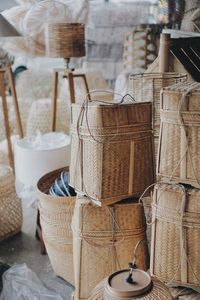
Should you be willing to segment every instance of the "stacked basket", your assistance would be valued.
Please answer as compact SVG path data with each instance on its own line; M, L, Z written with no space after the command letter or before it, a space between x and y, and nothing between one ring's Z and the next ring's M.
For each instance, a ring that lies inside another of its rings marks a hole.
M200 249L200 189L200 161L199 157L200 145L200 111L199 107L200 87L200 83L195 82L191 83L178 84L163 89L161 95L161 126L160 130L157 174L166 183L160 183L155 186L153 203L152 222L151 264L150 265L151 273L159 278L166 283L199 289L200 283L200 263L197 257Z
M88 299L94 287L102 280L114 271L127 267L132 258L133 247L141 240L146 240L146 225L143 206L138 202L138 198L147 186L154 182L154 166L153 161L151 111L152 107L151 103L115 104L103 103L94 100L83 104L72 104L71 149L70 183L78 192L72 221L74 260L75 290L74 300ZM139 268L148 270L148 248L146 243L142 243L137 258Z
M172 72L166 72L164 73L148 73L133 75L130 76L130 82L132 86L132 90L133 96L137 101L151 101L153 106L152 115L153 128L154 140L155 158L157 159L158 144L160 127L160 93L162 88L173 85L173 84L186 81L186 75Z

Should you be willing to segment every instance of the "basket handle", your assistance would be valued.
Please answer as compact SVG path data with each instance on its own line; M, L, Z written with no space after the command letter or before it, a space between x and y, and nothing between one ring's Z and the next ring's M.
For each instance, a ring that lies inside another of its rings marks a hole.
M121 94L113 91L114 90L100 89L96 89L94 90L88 91L90 92L86 94L86 102L98 102L104 104L111 105L115 104L119 105L123 103L124 102L126 97L129 96L132 101L135 102L136 102L136 101L133 96L128 93L127 93L124 95ZM93 100L89 99L89 97L87 96L89 96L96 93L103 93L101 92L109 94L117 95L122 99L118 102L110 102L110 103L106 101L100 100L95 100L97 99Z
M148 245L146 240L144 239L140 239L136 244L133 251L133 259L131 263L129 263L130 269L130 271L128 277L126 279L127 282L131 284L134 283L133 277L133 273L136 268L137 270L136 257L136 253L140 244L143 242L144 243L147 245Z

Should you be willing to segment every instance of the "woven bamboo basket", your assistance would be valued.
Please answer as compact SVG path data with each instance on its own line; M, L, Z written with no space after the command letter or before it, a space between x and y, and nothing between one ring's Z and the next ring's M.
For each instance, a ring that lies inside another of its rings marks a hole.
M85 28L84 24L78 23L52 23L46 25L45 32L46 54L50 57L61 57L65 58L76 57L81 57L85 56Z
M52 184L56 178L60 175L61 171L68 170L68 167L62 169L56 170L45 175L39 180L38 185L38 194L39 202L40 218L43 238L48 255L55 274L63 278L70 283L74 285L73 258L73 250L72 239L71 222L75 201L75 197L55 197L48 194L49 189Z
M183 287L179 287L177 288L170 288L170 291L173 297L178 300L199 300L200 298L200 294L197 292L191 289Z
M151 288L149 293L144 293L144 295L128 297L128 298L124 296L116 296L111 295L109 291L107 290L106 286L108 283L108 278L105 279L100 282L94 289L91 294L91 295L88 300L132 300L136 299L145 300L172 300L173 298L170 293L169 289L160 281L157 279L153 277L152 280L153 284L153 288Z
M17 197L15 192L14 177L12 169L9 166L1 164L3 165L0 165L0 196L0 241L10 237L20 232L21 230L23 219L22 212L22 208L20 199L18 198Z
M27 121L26 134L28 136L37 135L38 129L42 134L46 133L50 131L51 117L51 99L49 98L45 98L43 99L39 99L32 104L29 113ZM58 104L57 111L57 118L56 131L58 131L69 132L70 122L70 111L67 110L66 103L63 101L58 101L57 106Z
M155 185L152 214L152 226L151 261L150 266L151 274L156 276L166 283L174 284L194 288L199 288L200 282L199 276L200 272L200 263L199 259L200 243L200 208L199 204L200 190L193 188L188 188L181 185L159 184Z
M163 89L161 96L161 127L159 145L159 152L157 168L157 174L165 178L170 178L172 182L178 182L190 184L196 187L200 188L200 160L198 154L200 150L200 110L199 106L200 88L200 83L193 82L195 83L179 84Z
M89 102L84 111L82 106L77 104L72 105L72 121L71 132L72 136L71 149L70 184L78 191L87 195L96 200L101 204L110 204L131 196L139 196L147 186L154 182L154 172L153 149L151 119L151 103L139 103L119 105L114 104L107 105L105 104L101 105L95 102Z
M74 268L75 280L75 299L88 299L92 290L97 284L100 281L114 271L128 266L128 263L132 260L133 250L137 242L142 239L146 240L146 226L143 206L137 203L127 202L118 203L112 206L105 206L101 207L94 205L89 198L80 196L76 201L72 223L73 237ZM149 254L148 253L148 247L146 243L142 243L137 256L138 266L142 269L148 269Z
M187 75L171 72L167 72L163 73L148 73L133 75L130 76L130 85L132 86L132 90L133 96L136 101L151 101L153 108L152 113L152 117L154 136L154 140L155 156L157 159L157 153L158 149L157 147L160 128L160 93L162 88L181 82L185 82L187 77L185 76Z

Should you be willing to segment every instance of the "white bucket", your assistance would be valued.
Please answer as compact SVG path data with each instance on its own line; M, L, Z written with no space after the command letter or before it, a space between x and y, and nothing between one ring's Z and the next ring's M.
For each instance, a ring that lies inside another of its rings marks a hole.
M16 182L22 183L24 185L36 186L38 180L45 174L56 169L61 168L64 166L69 165L70 161L70 137L66 136L65 143L60 144L56 142L56 135L61 133L51 133L51 135L55 134L55 142L54 146L48 149L43 148L39 149L32 146L30 146L30 137L24 138L17 141L15 145L15 170ZM50 133L44 135L47 137Z

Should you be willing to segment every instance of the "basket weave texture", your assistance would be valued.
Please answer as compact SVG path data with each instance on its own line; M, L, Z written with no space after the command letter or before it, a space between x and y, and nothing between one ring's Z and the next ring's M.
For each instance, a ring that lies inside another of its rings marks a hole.
M15 192L14 177L12 169L9 166L5 165L0 165L0 192L1 190L0 197L0 241L12 236L21 231L22 223L23 219L22 212L22 208L20 199L18 198L17 197Z
M200 283L199 279L200 269L199 255L200 247L200 206L199 204L200 190L193 188L185 188L181 185L161 184L155 185L152 214L152 236L150 269L152 274L159 278L163 281L167 283L182 285L187 287L198 288Z
M73 262L73 250L72 239L71 222L75 201L75 197L54 197L48 194L49 189L52 184L56 178L60 175L61 171L68 170L68 167L62 169L56 170L47 174L40 179L38 183L38 192L39 202L40 218L43 238L50 261L54 271L57 275L63 278L70 283L74 285Z
M200 83L193 82L195 83L190 83L172 86L164 89L161 95L161 127L159 145L159 152L157 170L157 174L163 177L171 178L172 181L187 183L195 186L199 188L200 186L200 161L199 157L200 147L200 110L199 106L200 88Z
M76 190L84 193L94 199L98 200L103 204L110 204L133 195L138 196L142 193L147 186L154 182L154 171L151 120L151 103L138 103L122 105L100 105L95 102L90 102L82 115L82 106L77 104L72 106L72 121L71 132L72 136L71 147L70 183ZM80 124L80 116L83 117Z
M134 97L136 101L151 101L153 106L152 116L153 124L154 143L155 149L155 155L157 158L157 151L158 141L160 129L160 95L161 89L177 83L186 81L186 75L172 72L167 73L147 73L136 75L130 75L130 83L132 87L133 98Z
M138 241L142 239L146 240L146 226L143 205L136 203L118 203L112 206L106 206L100 207L93 204L89 198L80 196L76 201L72 223L73 237L74 266L75 282L75 299L88 299L92 290L97 284L101 280L113 272L122 268L127 268L129 262L132 260L133 250ZM137 256L138 267L147 271L149 259L148 248L147 243L141 243Z
M38 130L43 134L48 132L50 131L51 119L51 99L49 98L42 98L44 99L39 99L33 103L29 112L27 123L26 134L28 136L37 135ZM67 109L66 104L64 101L58 101L57 114L57 119L56 130L59 131L69 132L70 120L70 113Z
M84 24L78 23L51 23L46 26L45 30L46 48L46 52L49 57L69 58L72 57L81 57L85 56L85 28Z
M157 279L156 278L152 278L153 284L153 288L151 291L151 292L144 296L128 298L122 297L117 297L116 299L116 295L114 298L111 296L105 293L105 287L107 280L107 279L102 280L94 289L91 294L91 295L88 300L132 300L136 299L147 300L172 300L173 298L170 293L167 287Z

